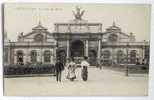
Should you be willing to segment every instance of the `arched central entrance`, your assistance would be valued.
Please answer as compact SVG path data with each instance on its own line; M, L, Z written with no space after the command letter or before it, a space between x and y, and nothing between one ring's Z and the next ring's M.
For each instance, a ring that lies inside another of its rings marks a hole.
M76 40L72 42L71 45L71 57L83 57L84 55L84 43L80 40Z

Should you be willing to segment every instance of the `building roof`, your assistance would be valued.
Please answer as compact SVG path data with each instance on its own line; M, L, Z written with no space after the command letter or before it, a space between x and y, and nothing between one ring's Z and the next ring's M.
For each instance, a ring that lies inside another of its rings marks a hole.
M107 31L103 33L105 34L112 33L119 33L128 37L129 37L129 35L123 32L122 32L120 27L116 26L115 22L113 22L112 26L111 26L105 30Z
M51 35L51 33L47 31L47 27L46 29L43 25L42 27L40 20L39 23L37 26L32 28L33 31L28 33L28 34L23 35L23 37L26 37L36 33L41 32Z
M114 21L111 27L110 25L110 27L106 29L108 31L113 30L117 30L121 31L121 28L117 26L116 25Z
M42 26L40 20L39 23L36 27L32 28L32 30L46 30L48 29Z

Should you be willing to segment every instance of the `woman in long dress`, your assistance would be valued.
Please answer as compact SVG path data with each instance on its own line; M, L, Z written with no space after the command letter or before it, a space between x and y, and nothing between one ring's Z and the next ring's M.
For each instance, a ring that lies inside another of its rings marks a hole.
M83 61L81 63L81 75L83 80L86 81L87 81L88 77L88 69L90 65L87 60L88 60L88 57L85 56Z
M76 65L73 58L71 59L70 60L70 61L68 65L67 66L68 71L67 75L67 79L70 79L72 82L76 77L75 71L76 69Z

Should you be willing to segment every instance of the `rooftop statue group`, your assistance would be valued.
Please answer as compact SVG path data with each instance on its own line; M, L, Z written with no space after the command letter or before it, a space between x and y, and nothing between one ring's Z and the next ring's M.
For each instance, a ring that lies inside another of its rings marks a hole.
M85 11L86 10L82 10L82 12L80 7L76 7L76 14L73 10L73 14L75 18L75 20L82 20L82 17Z

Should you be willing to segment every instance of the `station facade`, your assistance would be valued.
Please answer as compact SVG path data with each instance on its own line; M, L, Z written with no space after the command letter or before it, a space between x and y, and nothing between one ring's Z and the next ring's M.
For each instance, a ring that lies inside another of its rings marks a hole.
M137 62L147 64L149 63L149 41L136 41L134 33L124 33L121 28L117 26L115 22L105 30L105 32L102 31L103 26L102 23L94 22L90 22L87 20L82 19L82 17L84 13L80 8L77 8L76 13L74 11L74 19L69 21L66 23L63 22L59 23L54 23L54 30L53 32L49 32L47 28L42 25L40 21L37 26L33 27L31 32L27 33L20 33L18 36L18 41L14 42L7 40L7 37L5 33L4 36L4 63L5 65L14 64L40 63L47 64L53 64L55 63L57 58L60 58L64 64L66 63L68 59L72 57L75 59L76 63L80 63L84 56L88 56L90 64L92 65L103 64L119 64L126 63L126 58L128 63L136 64Z

